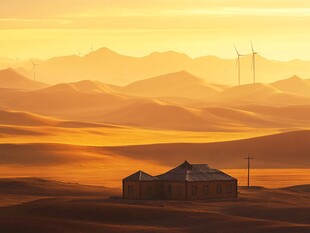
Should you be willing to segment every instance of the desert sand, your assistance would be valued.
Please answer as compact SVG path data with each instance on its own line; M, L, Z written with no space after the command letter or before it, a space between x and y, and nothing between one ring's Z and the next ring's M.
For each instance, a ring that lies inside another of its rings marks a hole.
M0 104L0 147L1 177L24 176L43 177L95 185L105 184L111 187L120 187L120 180L131 173L141 169L152 174L157 174L186 159L198 163L207 163L211 166L228 170L238 178L243 179L245 164L244 156L249 153L255 157L253 179L257 184L268 187L279 187L309 183L309 176L305 175L309 168L309 148L310 102L306 91L308 80L295 77L268 84L251 84L232 87L209 83L185 71L181 71L137 82L124 87L107 84L99 81L86 80L70 83L62 83L37 89L2 88L0 92L2 100ZM197 95L193 97L186 90L192 88ZM20 81L5 76L17 85ZM290 89L282 89L289 82ZM17 75L12 69L5 71ZM33 84L37 82L27 80Z
M209 82L187 71L179 71L149 78L123 86L118 86L94 80L86 80L55 84L50 86L29 79L12 69L1 71L0 94L0 185L0 228L12 232L69 232L202 232L211 229L215 232L292 232L308 232L309 226L306 217L309 211L309 194L310 114L310 97L308 93L309 80L295 77L271 83L248 84L234 87ZM237 178L239 187L246 184L246 162L243 158L249 154L255 158L252 163L251 184L257 187L248 191L241 187L239 199L207 202L129 201L114 199L121 195L121 180L139 169L156 176L185 160L195 163L206 163ZM93 54L88 58L72 57L77 62L84 59L100 59ZM103 49L101 53L108 53L118 59L119 55ZM57 59L48 62L54 65L57 73ZM150 57L160 59L164 55L159 53ZM176 57L176 53L167 53L168 58ZM124 58L125 63L133 58ZM190 58L182 56L181 60ZM267 205L257 205L263 202Z
M109 0L43 0L2 0L0 4L0 167L0 233L111 233L115 232L174 233L276 233L310 233L310 30L310 1L270 1L158 0L141 1ZM215 199L191 201L173 201L168 198L185 199L229 197L233 195L234 199ZM155 178L183 163L183 165L169 173L163 185ZM130 200L122 197L142 197L166 198L166 200ZM152 185L136 185L132 180L144 182L152 179Z
M279 189L266 189L262 187L252 187L250 190L240 187L238 199L230 199L224 200L180 202L176 201L144 201L109 199L107 195L118 197L120 191L105 188L63 183L33 178L30 179L12 179L0 180L0 195L4 195L2 191L4 187L9 187L6 194L10 194L12 202L0 207L0 227L8 232L17 233L22 231L31 233L52 232L122 232L244 232L308 232L310 228L308 217L310 213L309 198L309 185L303 186L297 186ZM19 186L29 188L28 193L21 193ZM14 203L13 198L17 194L20 202Z

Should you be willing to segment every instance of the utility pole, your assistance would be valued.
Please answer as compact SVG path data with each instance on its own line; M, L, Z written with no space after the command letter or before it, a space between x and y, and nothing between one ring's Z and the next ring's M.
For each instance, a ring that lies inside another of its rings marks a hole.
M247 158L243 158L247 160L247 167L248 173L247 186L249 189L250 185L250 164L251 166L250 161L255 158L251 158L249 154L248 153L248 157Z

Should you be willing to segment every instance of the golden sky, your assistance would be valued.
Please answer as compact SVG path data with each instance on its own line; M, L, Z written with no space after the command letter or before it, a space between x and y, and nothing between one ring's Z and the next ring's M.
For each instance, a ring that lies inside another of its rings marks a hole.
M45 58L58 55L64 55L90 52L90 48L108 47L120 53L135 56L143 56L155 51L173 50L186 53L193 57L205 55L214 55L228 58L235 57L234 44L238 47L241 54L250 53L250 41L252 39L258 53L268 58L280 60L288 60L297 58L310 60L310 0L304 0L146 0L0 0L0 40L1 48L0 57L13 57L17 56L21 59L32 57Z

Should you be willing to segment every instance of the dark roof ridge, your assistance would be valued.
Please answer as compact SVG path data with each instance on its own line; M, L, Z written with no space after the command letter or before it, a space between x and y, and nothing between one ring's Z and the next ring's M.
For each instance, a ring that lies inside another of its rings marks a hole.
M132 181L145 181L158 180L158 178L151 175L141 170L140 170L136 172L123 179L123 180Z

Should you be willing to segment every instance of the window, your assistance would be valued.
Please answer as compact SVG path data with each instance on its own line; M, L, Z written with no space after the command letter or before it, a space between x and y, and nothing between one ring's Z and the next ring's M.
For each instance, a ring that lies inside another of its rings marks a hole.
M192 185L192 195L197 195L197 186L196 185Z
M147 186L146 189L146 193L148 196L152 195L152 186Z
M172 195L172 186L170 185L168 185L168 195Z
M203 188L203 193L204 195L208 195L209 193L209 185L204 185Z
M218 184L216 187L216 193L218 194L222 194L222 185Z
M229 184L226 186L226 192L228 193L232 193L232 186L233 185Z
M128 195L132 195L134 191L134 189L133 185L128 185Z
M177 186L177 195L182 195L182 186Z

